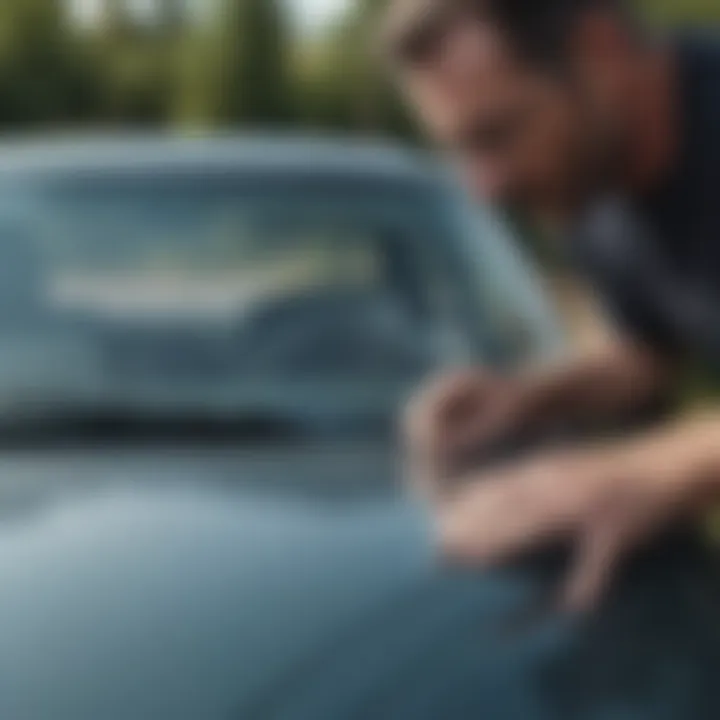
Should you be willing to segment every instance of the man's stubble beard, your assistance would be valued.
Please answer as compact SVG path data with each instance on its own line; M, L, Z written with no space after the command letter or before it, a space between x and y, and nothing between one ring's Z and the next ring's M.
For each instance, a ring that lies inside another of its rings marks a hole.
M507 208L514 214L524 217L533 226L539 229L545 234L563 236L572 225L596 202L616 192L623 168L623 162L627 155L620 135L609 125L601 125L595 119L584 126L589 130L579 136L568 152L566 170L563 174L565 181L556 191L535 199L527 198L523 203L511 203Z
M557 213L565 222L571 222L599 199L617 193L619 190L630 148L620 128L610 121L588 112L583 115L582 125L585 129L576 141L576 147L569 160L571 167L567 175L569 181L566 189L564 202L559 205Z

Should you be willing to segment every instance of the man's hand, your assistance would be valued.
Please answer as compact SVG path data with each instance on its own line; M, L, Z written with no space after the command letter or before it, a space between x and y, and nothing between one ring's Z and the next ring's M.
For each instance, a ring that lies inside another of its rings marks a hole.
M662 434L619 447L585 450L539 457L485 476L477 477L454 497L438 505L440 539L443 551L450 561L481 565L494 564L557 539L573 543L575 560L562 601L573 609L584 609L596 602L603 593L619 562L629 552L671 523L702 509L708 498L717 497L720 477L720 422L715 419L688 425L677 431Z
M484 371L470 370L441 378L423 391L410 404L404 418L404 431L409 454L417 473L432 479L432 491L442 491L442 477L453 473L464 456L471 450L479 450L501 440L519 429L525 418L525 396L520 382Z
M523 432L540 428L550 430L570 424L607 421L624 416L661 395L673 376L673 366L646 349L621 340L585 356L555 367L542 368L514 377L503 376L484 370L470 370L441 378L421 393L410 405L406 414L404 427L409 453L415 476L422 475L426 478L425 489L434 495L442 494L448 488L439 480L457 472L468 459L469 451L480 451Z

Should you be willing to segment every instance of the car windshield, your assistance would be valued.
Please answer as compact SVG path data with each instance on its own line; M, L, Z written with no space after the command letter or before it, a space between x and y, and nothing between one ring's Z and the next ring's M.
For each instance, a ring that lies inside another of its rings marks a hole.
M310 413L391 411L405 392L438 366L465 362L480 352L490 362L507 362L509 345L493 324L490 309L516 321L521 315L506 282L491 297L478 298L473 278L458 255L463 232L457 211L443 193L428 184L352 180L348 178L283 178L252 175L123 175L85 176L26 178L0 190L0 416L22 409L83 404L125 405L229 413L256 406L296 407Z

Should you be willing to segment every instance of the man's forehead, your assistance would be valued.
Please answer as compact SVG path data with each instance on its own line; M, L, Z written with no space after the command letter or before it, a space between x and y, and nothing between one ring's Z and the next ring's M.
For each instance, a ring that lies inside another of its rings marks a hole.
M490 23L474 22L451 28L446 34L433 59L409 71L407 86L423 109L433 114L437 119L446 112L452 112L460 106L477 108L503 102L516 93L526 75L523 68L515 59L499 32Z
M468 86L474 87L506 83L519 75L521 69L503 38L494 26L487 22L475 21L470 23L458 23L449 28L431 59L414 67L409 73L413 82L420 84L442 86L449 90L463 90Z

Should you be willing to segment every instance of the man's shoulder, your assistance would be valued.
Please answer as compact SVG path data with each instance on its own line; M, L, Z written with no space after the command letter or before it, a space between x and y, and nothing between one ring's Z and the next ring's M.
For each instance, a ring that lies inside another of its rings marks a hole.
M691 31L675 35L674 42L679 59L684 123L684 156L676 171L658 190L643 198L631 198L618 195L599 198L592 203L572 230L576 262L593 274L610 273L632 279L639 266L646 267L650 258L667 247L679 224L686 229L689 214L699 202L712 201L715 212L715 178L720 179L720 50L720 28L717 33L706 31ZM712 193L707 192L709 183L713 186ZM706 221L708 213L702 213Z
M700 63L700 65L707 63L713 65L720 63L720 26L711 28L687 30L679 32L674 36L674 45L679 48L681 53Z
M578 268L593 276L623 278L631 281L644 255L642 248L646 245L648 232L641 217L631 203L618 196L609 196L598 199L587 208L572 229L570 246L573 250L573 257Z
M636 198L637 209L653 227L654 232L663 235L680 250L674 243L674 236L687 233L691 224L701 233L706 230L715 235L720 225L720 212L717 205L716 189L720 181L720 82L720 32L706 30L680 33L675 39L678 76L678 115L681 120L680 126L682 151L675 170L654 190L643 197Z
M720 29L716 31L698 31L679 35L676 40L680 65L681 81L683 85L684 103L689 106L690 112L713 116L720 111L720 84L718 80L720 69Z

